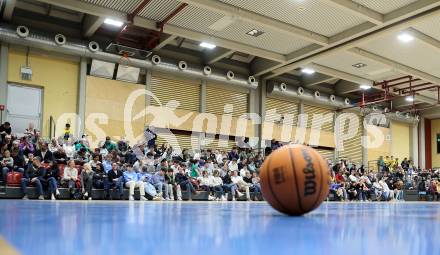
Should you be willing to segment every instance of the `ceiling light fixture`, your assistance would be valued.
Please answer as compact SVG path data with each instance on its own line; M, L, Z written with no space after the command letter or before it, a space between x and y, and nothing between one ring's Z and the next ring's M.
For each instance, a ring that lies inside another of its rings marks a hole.
M406 32L402 32L404 33L399 34L397 38L401 41L406 43L410 42L414 40L414 37L410 34Z
M361 86L360 84L360 89L364 90L368 90L371 89L372 86L367 84L362 84Z
M265 33L264 32L264 31L259 30L255 29L253 29L245 34L252 36L257 37Z
M305 68L301 69L302 74L303 73L308 74L311 75L309 74L314 74L315 72L315 70L310 68Z
M414 102L415 98L414 100L414 96L406 96L405 99L407 102Z
M216 45L209 43L205 42L201 42L199 46L203 47L204 48L212 49L216 48Z
M356 68L362 68L367 66L367 64L361 63L358 63L351 65Z
M112 25L112 26L121 27L124 23L121 21L115 20L110 18L106 18L104 21L105 24Z

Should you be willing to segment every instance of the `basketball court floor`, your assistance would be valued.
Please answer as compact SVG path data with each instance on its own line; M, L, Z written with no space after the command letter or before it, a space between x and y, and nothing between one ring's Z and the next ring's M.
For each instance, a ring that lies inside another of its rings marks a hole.
M8 243L22 254L85 254L254 254L399 254L440 254L440 208L439 204L425 203L323 203L320 208L302 217L287 217L276 212L265 202L218 202L146 202L115 202L95 201L91 203L86 202L42 201L10 201L0 200L0 236Z

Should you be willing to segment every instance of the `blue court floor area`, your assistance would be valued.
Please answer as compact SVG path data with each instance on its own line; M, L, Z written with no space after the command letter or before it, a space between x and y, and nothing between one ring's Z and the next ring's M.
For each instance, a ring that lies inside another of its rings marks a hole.
M321 254L440 254L440 204L436 203L325 203L318 209L303 217L287 217L276 212L264 202L162 202L72 201L36 201L0 200L0 236L5 239L22 254L44 255L73 254L77 255L114 254L128 255L135 254L244 254L248 255L261 254Z

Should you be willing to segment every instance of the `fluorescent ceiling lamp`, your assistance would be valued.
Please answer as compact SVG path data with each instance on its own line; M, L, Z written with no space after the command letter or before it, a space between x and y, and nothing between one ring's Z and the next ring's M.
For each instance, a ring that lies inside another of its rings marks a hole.
M310 68L304 68L300 70L302 71L300 72L307 74L314 74L315 72L316 71Z
M414 102L414 97L412 96L406 96L405 100L409 102Z
M362 84L361 86L360 84L360 89L364 90L368 90L371 89L371 85L366 84Z
M400 34L399 34L397 38L401 41L406 43L410 42L414 40L414 37L410 34L405 32Z
M205 42L201 42L200 45L200 46L205 48L212 49L216 48L216 45L209 43Z
M106 18L104 21L105 24L112 25L112 26L121 27L124 23L121 21L115 20L110 18Z

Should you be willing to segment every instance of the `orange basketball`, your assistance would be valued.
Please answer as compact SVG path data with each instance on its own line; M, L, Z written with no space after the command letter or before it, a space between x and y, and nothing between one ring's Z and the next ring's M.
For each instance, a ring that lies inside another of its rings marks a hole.
M267 157L262 166L260 174L262 193L265 199L272 207L281 212L290 215L301 215L311 211L319 206L327 196L329 191L329 174L327 162L324 159L317 151L309 147L301 145L288 145L280 148L273 152Z

